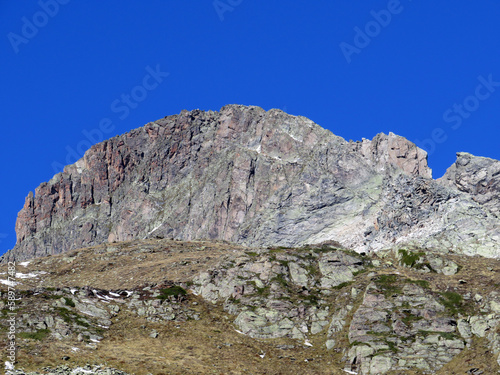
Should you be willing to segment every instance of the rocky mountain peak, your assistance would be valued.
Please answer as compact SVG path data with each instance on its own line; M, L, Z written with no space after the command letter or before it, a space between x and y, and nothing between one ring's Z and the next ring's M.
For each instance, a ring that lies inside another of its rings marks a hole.
M427 160L427 153L423 150L419 148L413 143L402 137L390 132L389 135L382 133L377 134L372 140L364 139L360 142L354 142L353 151L361 153L366 159L371 160L379 170L383 170L388 165L393 165L398 167L406 173L415 176L421 176L427 178L432 178L432 170L428 167Z
M391 133L376 135L372 141L348 142L304 117L289 115L277 109L267 111L255 106L227 105L218 112L194 110L163 118L142 127L92 146L80 160L30 193L16 223L17 245L2 258L22 260L109 242L154 238L225 240L249 246L296 246L334 240L359 252L373 251L405 243L448 251L497 257L500 239L498 215L498 161L463 155L441 180L432 181L426 153L404 138ZM471 168L478 174L471 180Z

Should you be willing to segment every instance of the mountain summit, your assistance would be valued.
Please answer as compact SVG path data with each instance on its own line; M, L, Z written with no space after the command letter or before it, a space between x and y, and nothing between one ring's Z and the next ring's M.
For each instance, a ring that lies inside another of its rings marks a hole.
M227 105L218 112L194 110L163 118L127 133L92 146L81 159L29 194L16 222L17 244L2 259L18 261L110 242L152 238L225 240L248 246L297 246L334 240L359 252L375 251L399 244L408 244L444 252L500 258L500 214L498 203L500 192L500 161L457 153L457 161L440 180L433 180L425 152L404 138L393 134L379 134L371 140L348 142L304 117L289 115L277 109L267 111L255 106Z

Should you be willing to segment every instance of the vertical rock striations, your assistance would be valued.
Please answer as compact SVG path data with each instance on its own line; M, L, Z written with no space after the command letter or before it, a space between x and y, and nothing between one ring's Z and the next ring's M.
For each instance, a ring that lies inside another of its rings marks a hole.
M468 181L468 171L455 166L439 183L431 179L431 170L427 167L426 153L404 138L391 134L379 134L372 141L348 142L303 117L295 117L275 109L266 112L258 107L227 105L218 112L196 110L169 116L93 146L80 160L38 187L34 195L30 192L16 222L17 244L2 260L22 260L100 243L154 237L182 239L222 239L248 245L277 245L290 246L334 240L360 251L376 250L396 243L411 242L424 246L495 257L499 255L498 186L498 161L488 171L489 180Z

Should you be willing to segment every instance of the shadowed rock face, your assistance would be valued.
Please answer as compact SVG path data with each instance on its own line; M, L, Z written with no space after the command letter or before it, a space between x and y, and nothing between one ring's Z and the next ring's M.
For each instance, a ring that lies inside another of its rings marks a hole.
M397 243L410 242L424 246L494 257L499 256L498 184L496 172L490 172L492 184L485 190L473 188L475 182L467 180L469 172L458 167L448 173L449 177L438 182L432 180L426 153L407 140L394 134L379 134L372 141L348 142L303 117L296 117L274 109L267 112L258 107L228 105L217 112L196 110L167 117L93 146L82 159L37 188L34 195L30 192L16 222L17 244L2 260L22 260L100 243L154 237L181 239L223 239L247 245L270 246L291 246L335 240L358 251L376 250ZM477 158L470 156L474 169ZM490 168L478 162L477 168Z

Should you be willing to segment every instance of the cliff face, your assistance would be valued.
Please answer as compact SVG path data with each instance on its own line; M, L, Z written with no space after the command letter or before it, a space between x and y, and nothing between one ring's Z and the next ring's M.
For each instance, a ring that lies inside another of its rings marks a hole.
M476 157L468 153L461 152L457 154L457 160L438 181L447 186L454 187L472 196L473 200L488 208L495 217L500 218L500 161L488 158L480 157Z
M221 108L220 112L187 111L152 122L143 127L93 146L82 159L37 188L34 195L30 193L16 223L17 244L2 260L22 260L100 243L158 237L186 240L197 239L222 239L253 246L291 246L335 240L358 251L376 250L399 243L411 242L423 246L493 257L499 257L500 228L498 214L498 162L480 162L472 155L468 164L478 175L484 172L490 177L484 188L483 179L469 180L470 172L462 167L461 157L442 180L433 181L426 160L426 153L404 138L391 134L379 134L372 141L348 142L303 117L295 117L278 110L265 111L261 108L232 105Z

